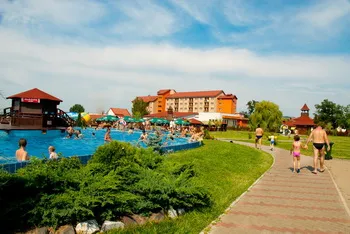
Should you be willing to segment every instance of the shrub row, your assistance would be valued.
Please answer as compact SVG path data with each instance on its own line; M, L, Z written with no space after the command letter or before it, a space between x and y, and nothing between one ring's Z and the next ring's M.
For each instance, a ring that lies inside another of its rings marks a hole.
M136 148L127 143L114 141L98 148L92 158L84 167L77 158L63 158L57 161L33 159L31 164L14 174L10 174L4 171L0 171L0 218L3 230L16 230L25 229L35 226L49 226L56 227L61 225L70 224L74 225L78 222L93 219L98 221L109 220L116 220L124 215L137 214L148 215L153 212L165 211L172 207L176 209L181 208L190 210L211 206L211 199L207 190L193 183L196 173L191 164L164 164L164 158L152 149Z

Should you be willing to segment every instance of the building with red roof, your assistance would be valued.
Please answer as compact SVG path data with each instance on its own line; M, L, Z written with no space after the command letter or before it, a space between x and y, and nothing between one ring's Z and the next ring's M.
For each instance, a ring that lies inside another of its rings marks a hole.
M124 108L111 108L107 111L107 115L111 115L119 117L131 116L130 112L126 109Z
M74 120L73 120L63 111L56 107L62 102L62 100L41 90L37 88L36 88L7 97L7 99L12 99L12 103L11 107L4 109L3 118L9 119L7 129L48 129L63 128L68 126L74 124Z
M141 99L149 104L148 109L150 114L165 112L171 107L175 112L217 112L221 113L232 114L236 113L237 99L236 95L230 94L225 94L223 90L195 91L177 92L172 89L162 89L157 92L157 96L144 96L136 97Z
M163 89L158 91L156 96L149 95L147 96L139 96L135 98L132 102L136 99L138 98L142 100L148 104L147 110L150 114L159 113L166 111L166 98L170 95L174 94L176 91L172 89Z
M288 126L290 128L294 128L298 130L300 134L304 134L307 133L308 130L310 130L316 126L313 119L309 117L309 112L310 110L306 104L304 104L304 105L301 109L301 113L300 117L290 119L290 120L285 122L284 124Z

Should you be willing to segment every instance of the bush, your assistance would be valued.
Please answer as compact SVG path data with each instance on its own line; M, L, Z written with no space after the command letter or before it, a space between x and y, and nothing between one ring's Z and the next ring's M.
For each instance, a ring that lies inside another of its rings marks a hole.
M207 139L213 139L213 138L210 134L208 129L205 129L204 132L204 137L202 138Z
M248 135L248 139L252 139L252 133L249 132Z
M4 224L4 230L14 230L18 227L22 229L34 226L51 226L55 227L66 224L73 224L90 219L95 219L101 222L107 219L116 219L121 216L135 213L143 214L161 210L167 210L171 206L175 208L183 208L190 210L211 205L211 200L208 191L196 185L192 180L197 176L192 166L185 164L176 164L170 165L164 164L164 157L150 149L136 148L127 143L114 141L98 148L92 158L84 167L77 158L63 158L59 160L42 160L34 159L27 167L20 169L15 175L0 171L0 201L1 208L0 217Z

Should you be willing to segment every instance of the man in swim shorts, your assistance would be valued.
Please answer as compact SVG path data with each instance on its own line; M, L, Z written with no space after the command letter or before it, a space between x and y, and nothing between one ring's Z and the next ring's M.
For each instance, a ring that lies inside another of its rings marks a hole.
M258 148L257 145L258 142L259 144L259 149L261 149L262 141L263 134L264 132L262 128L260 127L260 123L259 125L258 123L257 128L255 132L256 134L255 143L255 147Z
M314 159L313 161L314 165L314 169L311 173L317 174L317 164L318 158L320 155L320 167L319 172L324 172L324 168L325 148L326 144L327 146L327 151L331 150L330 149L330 146L327 134L326 134L325 130L323 130L321 126L318 126L317 128L313 130L307 140L305 147L306 149L308 148L307 144L311 141L313 142L314 154Z

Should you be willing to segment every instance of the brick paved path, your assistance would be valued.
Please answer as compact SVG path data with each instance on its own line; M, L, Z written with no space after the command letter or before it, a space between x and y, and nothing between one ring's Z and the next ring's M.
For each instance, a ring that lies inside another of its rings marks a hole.
M237 233L328 233L350 233L350 218L328 171L315 175L311 173L312 165L312 157L301 157L301 174L292 173L291 169L292 165L292 156L290 156L288 151L281 149L276 149L273 153L275 160L273 167L245 194L221 217L217 223L212 226L209 233L214 234ZM263 151L269 151L268 147L263 146ZM252 146L252 144L237 142L238 143Z

